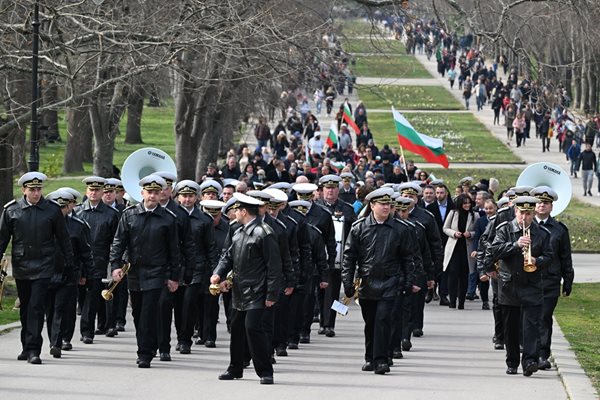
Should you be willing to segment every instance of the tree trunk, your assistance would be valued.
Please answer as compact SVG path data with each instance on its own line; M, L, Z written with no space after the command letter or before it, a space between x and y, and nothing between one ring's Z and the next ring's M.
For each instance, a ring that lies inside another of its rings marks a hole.
M143 111L144 95L142 86L135 83L129 94L127 108L127 121L125 143L130 144L143 144L141 132L141 120Z
M7 189L5 190L0 190L0 205L4 205L13 198L13 194L12 190L13 186L13 166L12 161L13 157L12 152L13 151L11 143L12 139L12 135L10 135L0 139L0 187Z
M45 131L46 139L50 142L59 141L61 140L58 123L58 112L53 109L48 109L41 112L41 125L46 129ZM58 98L58 88L55 82L44 79L41 84L41 90L42 104L52 104L56 102Z
M81 106L67 109L66 115L67 129L67 140L64 157L63 173L67 173L80 172L84 171L83 163L84 161L84 155L81 150L84 146L84 142L86 138L85 132L90 130L89 110L88 107Z

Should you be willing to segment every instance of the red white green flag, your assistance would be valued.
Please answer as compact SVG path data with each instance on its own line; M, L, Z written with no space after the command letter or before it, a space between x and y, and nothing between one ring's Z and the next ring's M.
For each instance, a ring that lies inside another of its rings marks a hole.
M360 129L354 121L349 106L348 108L348 104L344 103L344 107L343 118L344 122L353 129L357 135L360 133Z
M443 139L435 138L419 133L402 114L397 111L392 106L392 111L399 143L404 149L420 155L428 162L439 164L448 169L449 163L443 148Z
M331 149L337 148L338 144L338 135L336 127L336 123L334 120L331 125L326 141L326 145Z

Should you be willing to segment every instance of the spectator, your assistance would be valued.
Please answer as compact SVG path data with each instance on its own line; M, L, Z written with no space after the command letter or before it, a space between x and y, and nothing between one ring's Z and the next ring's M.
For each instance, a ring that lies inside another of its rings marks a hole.
M241 171L239 166L234 157L229 157L226 164L222 169L221 171L221 175L223 179L239 179L240 174L241 176Z
M516 135L516 140L517 148L521 147L521 144L524 144L524 139L525 120L525 116L523 112L519 111L513 121L513 129Z
M265 117L259 117L259 121L257 126L255 129L255 136L257 140L259 148L267 147L272 139L270 130L264 118Z
M373 136L368 126L368 124L366 121L361 125L361 130L357 136L357 146L361 146L359 145L363 144L368 147L369 140L373 140Z
M315 91L313 95L313 99L315 103L316 107L316 111L317 115L320 115L321 113L323 98L324 100L325 95L322 89L323 88L318 87Z
M302 101L301 105L300 106L301 120L303 124L306 123L307 118L310 112L310 105L309 105L307 97L305 96Z
M570 172L571 176L577 178L577 173L579 169L579 158L581 151L581 147L577 140L573 139L571 145L568 150L567 155L571 163L570 168Z
M514 128L513 123L515 119L516 116L515 105L511 102L506 110L505 117L505 121L507 132L507 145L511 145L512 140L514 132Z
M288 153L287 150L290 146L290 145L287 139L285 132L280 132L276 137L276 138L274 146L275 157L278 159L284 159Z
M580 166L582 170L582 176L584 193L582 194L585 196L592 196L591 189L593 182L593 178L594 172L597 172L597 161L595 153L592 150L592 145L586 142L584 151L579 155Z
M312 138L308 141L309 150L311 154L319 154L319 155L323 152L324 146L324 142L321 138L321 132L317 130Z

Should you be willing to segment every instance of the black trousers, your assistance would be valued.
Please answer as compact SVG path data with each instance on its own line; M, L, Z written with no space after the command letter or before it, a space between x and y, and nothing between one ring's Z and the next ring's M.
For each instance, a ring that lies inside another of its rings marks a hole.
M405 322L404 315L404 306L407 301L407 297L403 294L398 296L394 299L391 313L391 317L390 340L388 348L388 357L392 357L393 350L400 349L402 338L404 322ZM372 361L372 359L368 359L367 361ZM361 306L362 308L362 301Z
M158 347L158 326L157 321L159 312L158 309L162 288L144 291L131 291L132 312L136 333L137 344L138 348L137 353L139 358L145 360L151 360L154 356Z
M289 317L291 296L287 296L281 293L278 300L273 307L274 316L273 345L274 348L281 347L285 348L287 344L289 333L288 335Z
M304 308L305 294L304 289L300 289L296 288L289 299L288 322L287 342L297 344L299 343L299 335L302 330L305 318L304 317Z
M48 336L50 340L50 346L55 346L60 348L64 339L66 338L66 334L72 324L74 328L76 316L77 285L63 285L59 287L48 290L48 298L46 306L46 323Z
M548 359L551 353L551 346L553 327L553 321L552 317L558 301L558 297L545 297L544 300L542 312L542 318L540 324L540 348L539 346L540 353L540 357L544 359Z
M481 298L482 302L489 302L489 290L490 284L489 280L484 282L479 280L478 279L478 284Z
M437 282L438 280L438 290L439 296L448 296L448 275L446 271L443 271L438 277Z
M81 312L80 327L80 332L82 336L87 337L94 338L96 315L99 314L99 320L98 327L102 328L100 317L100 309L105 307L104 301L101 295L104 285L100 279L87 279L85 287L85 298Z
M504 340L506 351L506 363L508 367L519 367L519 337L522 333L522 343L523 349L521 362L522 366L526 366L530 362L538 362L538 353L539 325L542 314L542 305L530 306L514 306L502 305L502 309L504 320Z
M233 309L232 312L230 346L230 362L228 370L236 375L242 375L246 343L251 356L256 374L260 377L273 375L273 369L270 360L269 346L267 344L267 339L262 328L263 319L265 308L242 311Z
M465 256L465 261L461 263L462 257L457 257L454 253L446 270L448 281L448 288L450 303L455 305L458 298L459 305L464 305L466 294L468 287L468 278L469 270L468 263Z
M335 328L335 324L337 312L331 309L334 300L340 301L339 300L341 285L341 270L336 269L330 272L330 282L328 286L323 292L323 302L321 310L322 322L323 320L322 326L333 329Z
M232 298L232 294L231 291L222 294L223 305L226 318L226 323L228 328L230 327L231 323Z
M63 317L64 326L63 337L63 342L71 342L75 332L77 315L77 304L80 285L74 285L72 288L72 296L71 300L65 309L65 314Z
M126 278L118 284L113 292L113 300L106 302L106 323L105 325L106 329L111 329L116 328L117 322L125 327L126 319L126 311L129 295L127 288L127 283ZM100 322L100 312L99 314L99 324Z
M194 332L194 328L197 322L198 312L198 306L200 298L201 284L194 284L187 286L180 286L175 293L174 300L175 322L177 333L178 343L184 344L190 346L192 345L192 337Z
M390 339L391 335L391 328L392 312L394 308L395 298L386 299L379 300L370 300L360 299L361 312L365 323L364 333L365 337L365 360L373 363L376 365L383 363L387 364Z
M20 301L21 340L23 352L39 356L43 342L41 333L43 328L44 321L45 307L50 279L45 277L44 279L26 280L16 279L17 292Z
M504 344L504 319L502 311L502 307L498 301L498 279L491 279L492 293L493 293L492 302L492 307L494 319L494 335L496 338L496 343Z
M267 350L270 358L273 353L274 345L273 347L274 337L274 306L269 308L265 308L262 318L262 329L264 333L266 339L267 345ZM246 355L251 357L251 355L248 351Z
M219 313L219 296L213 296L209 293L205 293L200 295L203 296L203 304L204 308L203 315L203 324L202 322L203 331L200 336L207 341L216 341L217 337L217 325Z
M423 329L424 325L424 317L425 299L427 292L427 286L426 281L420 291L414 294L411 323L411 334L414 329Z
M171 347L170 343L171 337L171 328L173 320L173 316L175 293L170 292L166 285L161 288L157 306L157 333L158 345L159 353L169 353Z
M311 326L313 322L315 304L316 302L316 292L320 278L321 277L316 276L312 276L308 281L306 287L306 292L304 298L303 308L302 312L303 318L302 328L300 332L301 335L310 335Z

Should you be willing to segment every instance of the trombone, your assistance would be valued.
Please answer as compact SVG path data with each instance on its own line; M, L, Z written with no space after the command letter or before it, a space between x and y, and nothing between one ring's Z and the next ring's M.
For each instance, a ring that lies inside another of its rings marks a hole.
M5 284L7 279L8 271L8 261L6 258L2 258L0 262L0 310L3 310L2 302L4 293Z
M348 306L353 299L357 305L359 304L358 300L359 290L361 283L361 278L356 278L354 281L354 294L352 298L349 298L344 295L342 298L342 303L346 306Z
M130 268L130 263L127 263L122 267L121 272L121 280L119 281L113 281L109 287L108 289L102 290L101 295L104 299L104 300L109 301L113 299L113 292L121 281L127 274Z
M523 249L523 254L524 260L523 271L530 273L535 272L537 269L536 265L532 263L531 248L531 241L530 244ZM526 227L524 222L523 225L523 236L531 239L530 230L530 226Z

